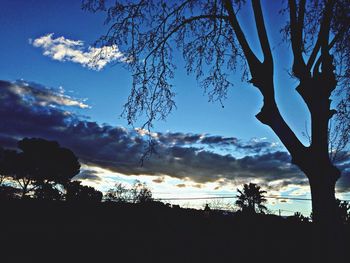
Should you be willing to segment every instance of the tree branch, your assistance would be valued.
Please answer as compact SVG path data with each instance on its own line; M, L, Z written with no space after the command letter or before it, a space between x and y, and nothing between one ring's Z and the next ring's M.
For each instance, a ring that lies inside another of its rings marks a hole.
M328 47L329 35L331 18L332 16L332 12L335 2L334 0L329 0L326 5L323 17L318 35L317 40L311 54L307 63L307 70L310 70L313 66L315 62L318 53L322 48L324 53ZM328 49L327 52L328 54ZM322 53L321 56L322 58Z
M302 157L305 156L306 147L302 144L290 128L281 115L276 104L274 96L273 69L266 71L263 65L257 58L251 49L239 24L236 16L233 10L231 0L225 0L224 4L229 14L229 22L234 30L248 63L253 80L250 82L259 89L263 96L264 102L262 109L256 116L257 119L264 124L269 126L276 134L291 154L293 158L292 162L298 164L302 162ZM272 55L268 40L261 10L260 3L258 0L253 0L253 7L256 18L256 24L259 36L260 43L263 50L265 61L269 63L273 67ZM301 156L301 160L297 158Z
M275 133L290 153L292 157L292 163L299 165L297 166L302 166L302 163L307 160L304 160L305 154L308 148L303 145L289 126L285 121L281 115L276 104L274 103L266 103L264 98L264 105L260 112L256 116L257 119L264 124L269 126Z
M239 43L247 60L250 71L252 73L257 70L257 67L262 64L261 63L255 55L250 47L242 30L232 6L232 2L229 0L223 0L224 6L227 11L229 15L229 21L237 37Z
M291 41L294 58L292 69L293 69L293 73L296 77L300 79L306 77L307 72L306 68L302 53L303 51L303 43L302 34L304 21L305 7L305 0L301 0L299 4L299 9L297 14L297 8L295 0L289 0L290 19L291 37Z
M266 28L260 2L260 0L253 0L252 2L255 19L257 29L258 33L259 39L260 44L263 51L264 56L264 60L263 64L267 65L268 66L273 70L273 59L271 50L268 37L267 35Z
M183 20L182 23L181 23L174 28L165 36L162 39L156 46L156 47L151 50L148 54L145 59L145 61L157 50L175 33L182 27L186 25L187 24L189 24L194 21L202 19L227 19L230 17L221 15L220 16L214 15L200 15L198 16L194 16Z

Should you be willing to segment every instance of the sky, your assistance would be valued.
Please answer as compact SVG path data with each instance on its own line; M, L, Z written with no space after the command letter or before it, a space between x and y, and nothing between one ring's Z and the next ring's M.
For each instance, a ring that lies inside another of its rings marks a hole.
M249 182L259 183L270 195L306 198L310 198L308 183L297 167L289 165L290 157L274 133L255 118L262 104L262 98L256 89L241 80L239 73L232 76L234 87L229 90L227 99L223 101L224 108L218 103L208 102L208 96L200 89L194 76L187 76L181 56L176 56L177 69L173 83L175 88L177 107L165 121L156 121L151 135L158 141L157 152L140 167L140 159L147 145L145 131L141 129L142 119L133 127L127 125L127 121L120 116L131 88L131 72L124 67L127 60L118 47L105 47L111 56L94 63L93 59L100 50L93 47L93 43L109 28L104 24L105 14L83 11L79 0L48 1L44 0L2 0L0 4L0 30L2 37L0 44L0 117L0 143L5 147L14 147L15 141L25 137L39 137L57 141L63 146L72 149L82 162L82 170L78 177L83 183L105 191L119 181L129 186L136 179L146 182L151 188L156 198L175 198L235 195L236 189ZM276 60L275 76L276 96L281 112L302 142L307 145L307 139L304 135L309 123L309 116L301 99L295 92L296 82L289 77L288 70L291 66L290 47L282 42L280 33L285 17L278 13L280 7L276 1L269 1L265 8L268 31ZM281 209L309 214L311 205L309 201L301 201L269 199L269 210L274 211ZM242 25L253 48L259 53L252 21L252 14L243 10L241 16ZM337 189L339 197L350 199L349 191L350 183L348 171ZM203 200L195 201L182 201L181 205L203 207ZM343 170L349 171L349 162L340 164Z

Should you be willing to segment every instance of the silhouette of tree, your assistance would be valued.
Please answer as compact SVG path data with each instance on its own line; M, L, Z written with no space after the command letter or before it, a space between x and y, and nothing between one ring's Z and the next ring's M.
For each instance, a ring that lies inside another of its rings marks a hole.
M151 201L153 201L152 194L151 190L148 187L146 183L143 183L136 179L131 188L126 188L123 184L119 183L115 184L114 188L109 189L106 193L105 196L105 201L122 202L143 203Z
M131 195L131 199L133 203L144 203L148 202L153 201L152 194L151 190L148 187L146 183L143 183L136 179L131 189L130 190Z
M28 175L34 180L37 185L41 185L50 182L65 184L72 178L80 172L80 164L77 158L71 150L60 147L57 142L36 138L32 138L30 139L26 138L18 142L18 146L22 151L22 153L28 164Z
M126 104L124 113L129 123L133 124L138 116L142 115L147 117L144 127L151 129L153 120L166 118L175 105L171 81L174 77L175 61L173 54L174 50L182 51L188 73L194 73L212 100L222 101L226 96L227 90L232 84L229 78L238 68L243 68L242 76L251 77L249 82L259 90L263 98L263 105L256 117L260 122L270 127L279 138L291 155L293 164L297 165L309 179L312 197L312 205L315 221L328 225L333 224L335 217L335 184L340 176L340 172L331 161L329 147L329 121L336 112L331 107L331 94L337 87L339 98L347 108L349 104L349 83L350 45L349 16L350 2L343 0L324 0L318 1L292 0L286 1L289 20L283 31L285 40L290 43L293 57L292 75L298 82L297 91L307 106L311 116L310 146L303 145L280 113L275 97L274 71L275 63L265 24L263 11L259 0L252 0L250 7L242 0L195 1L191 0L179 1L118 1L110 5L105 0L83 0L83 8L92 11L106 11L106 22L111 25L107 33L96 42L96 46L116 46L123 52L127 67L133 72L133 81L131 93ZM263 59L259 59L247 39L245 30L241 26L239 13L242 8L251 8L254 15L258 42L261 48ZM109 54L102 51L95 59L97 60ZM349 134L345 132L344 136L348 138Z
M121 202L128 202L130 195L129 191L124 185L120 183L116 183L114 187L108 190L105 195L105 199L106 201Z
M103 194L99 191L92 187L86 186L81 185L81 181L73 181L66 184L66 193L65 197L67 202L90 202L94 203L101 202Z
M243 189L242 191L238 189L237 190L239 194L239 195L235 196L239 199L237 200L236 201L236 205L244 212L253 214L258 212L259 213L264 213L267 209L263 204L267 201L263 195L267 192L263 190L261 190L260 186L257 185L253 183L248 183L250 184L244 184Z
M79 173L80 169L80 165L77 158L71 150L60 147L57 142L36 138L30 139L26 138L18 142L18 148L22 151L20 152L9 150L2 150L0 158L0 174L10 177L15 181L21 189L23 198L31 191L37 189L35 196L39 198L47 198L50 196L56 199L58 198L57 191L53 184L60 184L64 185L69 182L72 177Z
M0 172L3 176L3 178L10 178L17 182L21 189L22 195L21 193L22 199L27 194L29 190L28 188L33 179L28 175L29 170L29 166L28 161L23 154L13 150L8 150L4 149L6 150L2 150L0 162ZM6 189L8 188L3 188Z
M208 203L209 207L213 210L218 210L233 211L234 209L234 204L230 202L227 202L222 199L214 199Z

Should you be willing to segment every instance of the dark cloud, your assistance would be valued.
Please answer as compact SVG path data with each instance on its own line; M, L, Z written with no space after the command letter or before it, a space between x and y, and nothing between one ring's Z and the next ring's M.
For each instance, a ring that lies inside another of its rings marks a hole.
M158 177L154 179L153 178L152 182L157 183L162 183L166 180L165 179L164 177Z
M245 153L256 153L267 152L275 150L277 144L255 138L248 142L243 142L237 138L233 137L213 136L215 135L203 134L181 133L180 132L174 133L168 132L166 133L156 133L155 137L159 143L169 146L170 145L175 146L198 145L209 146L210 148L214 148L218 147L222 149L232 149L244 152Z
M93 170L82 170L78 175L73 178L75 180L87 180L97 182L95 181L100 181L102 180L101 177L99 177L97 172Z
M258 179L264 184L275 181L274 187L280 188L289 185L307 185L307 180L296 166L290 164L290 157L288 153L276 150L271 143L263 140L255 139L249 142L243 142L233 137L178 133L156 133L157 142L156 149L158 153L153 155L140 166L140 160L147 146L146 142L139 132L121 127L114 127L107 125L99 125L95 122L84 120L69 112L69 106L81 107L72 103L58 101L53 108L51 92L56 96L68 97L61 93L33 85L0 81L0 117L2 121L0 128L0 143L5 147L14 146L16 141L24 137L40 137L57 141L64 147L72 149L82 163L97 166L127 175L154 175L158 181L165 175L182 179L190 179L199 185L208 182L223 182L234 181L238 183ZM345 174L338 185L342 192L350 189L349 162L344 162L339 165ZM241 152L244 157L238 158L228 154L224 155L213 151L204 145L215 147L232 147ZM98 180L97 175L88 171L84 171L79 175L81 179ZM73 98L69 97L69 101L80 101ZM21 86L25 87L26 92L18 92L25 89Z
M173 133L167 132L169 133L157 133L157 140L161 143L167 145L180 145L193 144L198 143L201 137L202 136L198 134L184 133Z
M271 151L271 148L276 148L276 143L273 143L260 139L255 138L246 143L242 142L237 146L238 150L241 150L245 152L260 153L265 153Z

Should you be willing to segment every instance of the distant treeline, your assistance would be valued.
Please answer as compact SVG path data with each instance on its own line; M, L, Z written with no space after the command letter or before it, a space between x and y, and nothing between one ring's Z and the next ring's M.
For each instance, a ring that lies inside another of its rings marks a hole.
M29 199L51 201L82 202L97 203L102 201L120 203L149 203L154 201L151 191L146 184L136 180L131 187L127 187L121 183L117 183L104 194L93 187L82 185L80 181L72 179L80 173L80 164L78 158L71 150L62 147L56 142L38 138L25 138L17 142L18 150L0 148L0 200L21 199ZM238 195L235 204L239 212L249 215L256 214L264 214L268 212L266 205L267 200L265 197L266 191L262 190L260 186L250 182L250 184L244 184L242 189L237 189ZM337 200L337 208L338 218L344 223L350 223L350 207L349 203ZM297 212L291 218L296 221L301 222L310 222L313 216L306 217ZM205 206L204 210L208 213L218 208L217 204L212 203Z

